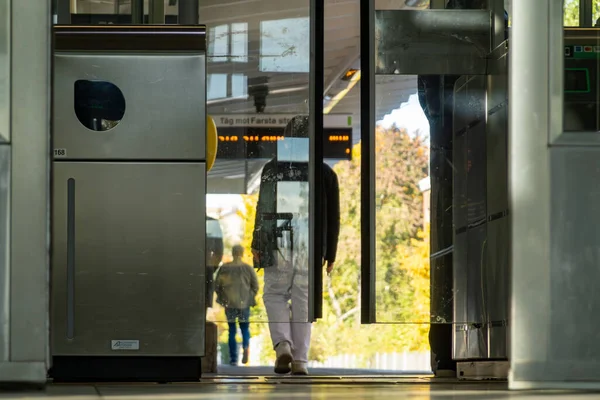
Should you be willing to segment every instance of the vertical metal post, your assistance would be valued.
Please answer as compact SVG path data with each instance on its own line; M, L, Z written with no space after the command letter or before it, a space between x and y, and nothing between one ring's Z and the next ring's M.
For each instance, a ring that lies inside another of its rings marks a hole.
M199 0L178 0L178 21L180 25L194 25L198 24L199 16Z
M324 142L323 123L324 64L324 54L325 14L324 2L320 0L310 0L310 46L311 50L309 82L309 115L310 135L309 180L310 194L309 230L311 241L309 248L310 256L309 291L311 295L309 301L309 320L313 321L322 316L323 270L322 266L323 252L323 233L321 217L323 214L321 197L323 189L323 146Z
M375 188L375 131L376 127L375 114L375 53L374 42L375 5L372 0L360 0L360 36L361 58L361 163L361 324L376 323L375 277L376 279L375 260Z
M49 353L49 328L48 323L49 301L49 200L50 138L51 116L50 108L51 64L50 60L52 16L51 0L13 0L10 5L11 24L10 113L11 148L10 175L10 203L9 296L9 305L2 299L2 316L8 311L10 317L2 322L3 335L8 329L9 357L7 362L0 362L0 382L26 382L45 384Z
M144 1L142 0L131 0L131 16L132 24L137 25L143 24L144 22Z
M593 27L595 23L593 20L593 0L580 0L580 27Z
M550 77L549 46L560 46L560 43L550 42L550 1L513 1L510 55L509 98L509 200L511 235L511 314L510 351L511 369L510 388L525 388L519 382L530 381L533 375L544 370L535 363L539 360L548 360L551 302L550 211L550 155L548 149L548 138L551 103L549 88Z
M164 0L150 0L149 5L149 24L165 24L165 5Z

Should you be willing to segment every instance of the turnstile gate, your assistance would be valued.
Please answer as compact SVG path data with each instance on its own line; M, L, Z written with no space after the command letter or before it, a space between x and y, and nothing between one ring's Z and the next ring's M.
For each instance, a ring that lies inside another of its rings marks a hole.
M200 358L204 353L205 306L205 195L206 191L205 30L204 26L57 26L55 31L54 78L54 139L52 227L52 377L56 380L140 380L162 381L195 380L200 377Z

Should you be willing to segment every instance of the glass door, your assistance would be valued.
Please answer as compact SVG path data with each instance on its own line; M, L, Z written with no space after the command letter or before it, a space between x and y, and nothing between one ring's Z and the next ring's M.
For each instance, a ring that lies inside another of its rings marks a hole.
M220 363L259 366L272 366L275 361L274 347L283 341L293 344L295 359L308 361L308 347L301 344L310 339L311 324L320 314L323 227L321 215L324 211L321 201L324 169L322 144L323 104L320 100L323 89L322 42L314 34L323 21L323 5L309 0L295 0L277 4L269 0L255 2L237 1L220 4L201 1L199 12L208 27L207 108L218 129L218 149L215 165L208 174L207 195L207 215L213 228L208 231L210 266L213 272L209 277L208 320L218 325ZM245 349L249 350L249 359L244 358Z
M435 2L363 1L361 13L362 112L361 117L362 225L362 323L403 325L404 334L414 336L416 344L431 347L437 358L439 368L452 368L453 359L507 358L508 292L508 263L507 112L507 19L503 2L465 1Z

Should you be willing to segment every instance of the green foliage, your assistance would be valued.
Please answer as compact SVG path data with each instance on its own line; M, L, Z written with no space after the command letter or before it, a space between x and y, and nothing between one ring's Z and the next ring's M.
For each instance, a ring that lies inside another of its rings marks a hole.
M580 0L564 0L564 20L563 25L566 27L576 27L580 26ZM600 17L600 2L594 1L592 4L593 25Z
M259 291L256 299L257 305L251 309L251 322L250 329L252 337L261 337L263 341L263 345L261 349L260 360L265 365L274 363L273 354L267 322L268 321L266 311L262 297L264 284L264 270L257 271L259 283ZM243 239L241 244L246 250L244 254L243 261L253 266L253 257L251 251L251 247L253 236L256 213L256 208L258 200L258 195L242 195L244 206L243 210L239 212L244 221L244 232Z
M566 27L576 27L580 26L580 0L564 0L563 17L564 18L563 25ZM600 17L600 3L596 1L592 2L593 11L593 23L595 24ZM509 26L512 25L512 15L509 15Z
M563 25L566 27L577 27L581 25L580 16L580 0L564 0L564 20ZM596 21L600 18L600 2L594 1L592 4L592 23L596 25Z
M564 26L570 27L574 27L579 26L580 21L579 16L580 11L579 0L564 0ZM593 5L597 8L597 4Z
M423 199L418 187L418 181L427 176L428 152L421 138L411 138L406 131L394 127L388 130L378 129L376 133L376 282L377 320L388 324L366 326L360 325L360 185L343 183L360 182L360 144L353 147L353 161L336 164L335 170L340 181L341 217L341 227L338 257L332 278L325 277L324 304L324 319L315 323L310 359L320 360L338 354L357 354L366 368L368 359L377 352L423 351L428 349L427 335L429 316L429 235L421 230L423 222Z

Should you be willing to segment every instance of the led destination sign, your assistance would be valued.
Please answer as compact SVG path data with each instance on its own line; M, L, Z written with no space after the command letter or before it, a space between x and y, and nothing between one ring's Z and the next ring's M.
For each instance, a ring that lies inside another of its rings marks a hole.
M284 140L284 128L253 128L231 127L220 127L218 130L218 144L217 159L269 159L275 157L277 149L277 142ZM323 154L325 159L338 159L351 160L351 146L352 128L324 128Z
M269 159L276 156L278 142L284 140L284 130L286 125L295 116L291 115L232 115L228 116L212 116L217 126L218 136L218 144L217 159ZM325 116L325 126L323 134L323 151L325 159L350 160L352 143L352 117L336 115L334 116Z

